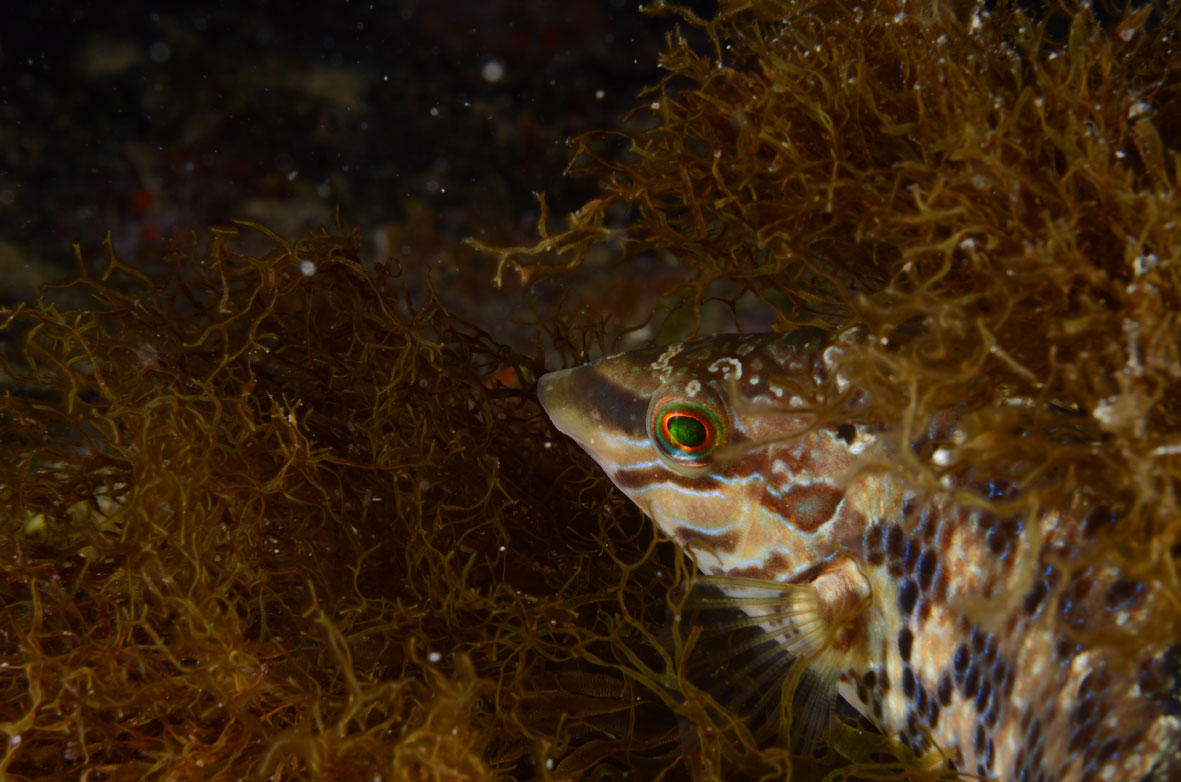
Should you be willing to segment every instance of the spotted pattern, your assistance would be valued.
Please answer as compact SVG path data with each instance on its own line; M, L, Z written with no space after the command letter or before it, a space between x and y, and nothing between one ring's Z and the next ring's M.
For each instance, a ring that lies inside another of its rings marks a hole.
M1018 498L1020 489L1009 481L964 473L947 492L915 493L886 471L857 469L867 464L890 464L902 448L921 459L935 460L957 440L955 415L935 416L911 442L898 443L891 422L864 420L861 397L841 375L841 359L855 332L828 341L815 331L786 335L730 336L625 354L542 378L539 395L558 428L575 438L633 500L710 573L813 586L821 619L838 615L834 606L862 605L840 643L824 651L826 664L838 668L840 693L869 719L919 753L938 752L947 768L968 774L1026 782L1121 780L1168 782L1181 779L1181 645L1144 645L1131 665L1101 638L1139 627L1159 589L1105 565L1070 565L1076 552L1102 541L1121 511L1080 491L1060 507L1045 508L1037 519L994 513L986 501ZM729 410L730 440L709 470L698 474L677 473L654 457L643 427L650 398L689 387L719 395ZM836 405L848 420L818 425L816 411ZM799 644L806 632L781 635ZM958 504L965 492L980 501ZM765 621L768 630L788 620Z

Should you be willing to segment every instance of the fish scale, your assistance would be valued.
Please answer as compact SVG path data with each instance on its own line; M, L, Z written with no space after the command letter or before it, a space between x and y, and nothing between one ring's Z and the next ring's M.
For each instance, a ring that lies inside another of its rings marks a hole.
M731 335L629 352L541 377L538 396L557 428L578 442L628 496L733 596L734 600L877 726L921 754L937 751L948 769L1004 780L1173 782L1181 779L1181 645L1143 645L1132 658L1092 639L1127 633L1142 623L1159 584L1127 580L1117 567L1070 564L1073 552L1092 541L1119 514L1081 488L1061 507L1044 508L1034 517L998 514L988 502L1013 490L1005 483L962 477L938 491L914 491L887 467L901 459L893 425L864 418L862 396L851 391L839 368L853 331L835 339L806 328L789 334ZM950 413L933 417L908 449L933 460L956 439L956 418ZM747 600L751 590L725 578L786 586L807 598L790 612ZM783 624L799 624L798 632L783 633Z

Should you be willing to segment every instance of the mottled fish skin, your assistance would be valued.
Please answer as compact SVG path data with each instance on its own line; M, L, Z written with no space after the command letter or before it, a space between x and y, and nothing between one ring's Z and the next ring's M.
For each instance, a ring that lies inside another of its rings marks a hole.
M861 468L893 461L890 422L867 422L857 415L858 398L838 372L842 353L854 332L833 340L812 329L787 334L731 335L626 353L540 378L538 395L557 428L577 441L639 507L695 557L704 573L815 585L824 602L860 606L830 658L839 662L839 692L869 719L920 753L939 750L952 770L1005 780L1071 782L1084 780L1181 781L1181 724L1178 683L1181 678L1181 646L1145 646L1133 661L1087 639L1138 626L1158 585L1127 580L1115 568L1089 567L1067 572L1072 552L1112 520L1113 510L1080 489L1068 507L1048 508L1035 519L1000 516L980 503L962 502L964 490L987 497L987 484L919 496L886 470ZM727 435L704 467L665 459L648 431L669 400L686 400L717 415ZM920 435L925 445L953 440L955 421L950 415L931 421ZM847 412L849 422L814 425L816 408Z

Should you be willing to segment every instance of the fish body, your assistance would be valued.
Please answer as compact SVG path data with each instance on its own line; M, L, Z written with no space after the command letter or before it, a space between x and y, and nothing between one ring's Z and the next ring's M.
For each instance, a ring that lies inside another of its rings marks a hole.
M538 395L557 428L581 444L622 491L688 552L708 576L804 586L810 598L792 611L746 608L867 718L920 754L937 751L949 769L1002 780L1170 782L1181 779L1181 719L1177 684L1181 676L1181 644L1148 645L1132 656L1089 641L1143 623L1155 585L1127 580L1115 568L1096 565L1070 569L1071 554L1111 523L1117 512L1080 489L1065 506L1042 509L1035 515L1000 516L987 501L999 488L983 480L923 493L909 487L893 469L902 448L933 455L956 438L955 413L932 417L912 441L900 446L896 424L865 419L861 397L842 376L839 364L855 332L834 339L812 329L787 334L729 335L626 353L541 377ZM736 598L749 590L730 586Z

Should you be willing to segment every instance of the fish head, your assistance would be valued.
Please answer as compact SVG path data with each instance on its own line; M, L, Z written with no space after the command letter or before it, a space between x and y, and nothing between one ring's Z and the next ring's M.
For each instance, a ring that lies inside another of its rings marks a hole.
M831 370L831 352L819 331L805 330L791 334L729 335L618 354L589 364L544 375L539 382L539 399L555 425L592 456L614 483L669 535L694 554L701 569L710 574L786 580L802 568L834 555L840 546L833 533L856 504L844 502L848 490L841 482L856 460L855 438L836 425L818 425L818 411L839 395L840 380Z

